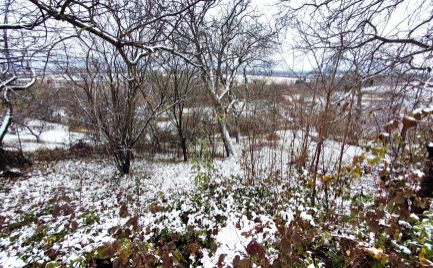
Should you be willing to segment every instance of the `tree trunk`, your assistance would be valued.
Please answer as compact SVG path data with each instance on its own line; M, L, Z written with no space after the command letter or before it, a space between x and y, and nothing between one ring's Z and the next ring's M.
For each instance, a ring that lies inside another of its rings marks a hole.
M12 122L13 112L12 106L9 100L6 99L5 102L6 110L6 114L0 127L0 147L4 146L3 145L3 140L6 134L8 129Z
M425 174L421 182L420 188L418 191L418 195L421 197L430 197L430 199L433 195L433 143L429 143L427 146L428 156L425 166Z
M316 152L315 159L313 159L314 163L313 170L312 192L312 194L311 198L312 204L311 206L313 207L315 206L316 196L316 189L317 179L318 167L320 159L322 148L323 142L319 136L320 141L318 143L316 148Z
M354 130L356 141L359 142L357 141L361 138L360 136L362 125L361 121L362 111L362 96L363 98L362 89L362 85L360 81L356 86L356 98L357 98L355 110Z
M187 145L186 138L182 137L181 140L181 144L183 156L184 162L187 162L188 160L188 158L187 153L188 155L187 149Z
M236 143L239 144L240 144L240 135L241 137L240 130L239 121L239 117L236 116L236 120L235 118L236 124Z
M120 171L122 175L125 175L130 173L130 169L132 157L132 153L131 150L128 150L124 156L124 159L122 161L121 169Z
M218 123L220 127L221 132L224 145L226 151L227 157L229 157L234 155L234 151L232 142L230 136L227 126L226 119L226 115L224 114L222 115L218 115Z

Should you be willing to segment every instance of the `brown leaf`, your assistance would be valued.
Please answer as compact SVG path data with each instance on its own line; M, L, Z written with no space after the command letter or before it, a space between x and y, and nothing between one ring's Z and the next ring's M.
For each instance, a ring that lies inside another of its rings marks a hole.
M115 226L111 227L108 229L108 233L112 235L113 234L118 230L118 226Z
M224 260L226 256L226 254L221 254L218 259L218 263L217 264L218 268L220 268L224 267Z
M347 111L349 107L350 103L349 102L345 102L343 105L342 109L343 111Z
M146 264L148 265L145 267L156 267L159 262L157 258L152 254L146 254L144 258L145 265Z
M49 257L51 259L55 259L58 254L57 253L54 249L51 248L49 249L48 250L44 252L45 256Z
M390 142L390 135L387 133L380 133L378 137L380 141L381 141L385 143Z
M241 259L243 260L238 260L235 264L235 261L233 264L234 268L248 268L252 267L251 262L249 259Z
M70 228L72 231L76 231L77 230L79 225L77 221L74 220L70 222Z
M173 258L169 256L170 255L166 252L165 251L162 257L162 266L165 268L170 268L174 267L173 264Z
M385 131L387 132L391 132L393 130L398 128L398 124L399 125L397 120L391 120L391 121L385 124L384 127Z
M66 217L66 215L72 215L70 214L74 213L74 208L68 204L67 204L63 206L63 213Z
M199 244L196 242L189 245L189 251L190 251L192 255L196 255L197 252L200 248Z
M52 212L52 216L56 218L60 216L62 209L60 206L56 205L53 209Z
M240 256L238 255L236 255L233 259L233 265L235 268L237 264L240 260Z
M418 121L422 119L423 115L423 113L421 112L417 112L419 113L414 113L414 115L413 115L416 120L418 120Z
M116 245L113 243L107 243L102 246L101 251L100 251L103 258L106 259L112 258L116 253Z
M408 116L404 116L402 120L402 121L404 128L408 129L416 126L417 125L417 121L414 117Z
M118 257L114 259L113 258L112 267L115 268L125 268L129 266L125 265L124 265L119 257Z
M379 221L374 220L370 220L368 223L368 225L372 231L378 233L380 229Z
M134 229L138 227L138 216L134 216L132 217L127 221L126 226L132 226Z
M262 257L265 255L265 249L254 239L247 245L246 250L246 251L250 256L254 256L256 255Z
M119 216L123 218L127 217L129 215L128 210L126 203L123 203L120 208L119 212Z
M62 195L59 199L59 200L63 200L64 202L69 203L71 202L71 198L70 197L66 195Z
M122 200L123 192L121 191L119 191L116 197L118 203L119 202Z
M252 235L251 231L247 231L249 232L242 232L241 235L247 238L251 236Z
M261 224L257 224L256 226L255 224L255 231L258 232L262 232L264 228L263 227Z
M50 203L51 205L57 202L57 197L54 197L52 198L47 201L49 205Z
M37 226L35 231L38 233L42 232L46 227L46 225L44 224L38 224L38 226Z

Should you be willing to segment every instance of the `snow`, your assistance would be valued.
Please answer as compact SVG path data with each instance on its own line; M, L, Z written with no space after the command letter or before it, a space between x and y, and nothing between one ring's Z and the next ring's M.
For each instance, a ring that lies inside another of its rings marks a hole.
M419 178L423 178L425 175L426 174L422 171L418 169L416 169L412 172Z
M412 213L411 213L409 217L411 219L415 221L419 221L420 220L418 216L416 214Z
M75 256L79 256L85 252L89 252L101 245L114 240L107 231L112 227L125 225L127 219L118 218L118 208L116 196L112 194L114 185L110 180L116 170L112 163L107 160L98 160L89 162L71 160L60 162L50 167L53 172L47 173L36 170L29 174L31 178L21 181L17 181L8 192L1 192L0 197L3 203L0 215L6 218L6 223L10 223L17 219L22 210L31 213L38 213L34 209L35 205L46 203L57 194L64 194L71 199L70 205L86 208L84 212L76 211L76 218L80 226L78 232L67 234L63 242L52 245L60 251ZM150 162L141 160L135 162L133 168L135 176L121 178L121 184L115 188L129 192L139 187L141 192L140 201L145 204L162 196L166 196L172 200L183 193L195 190L194 175L191 170L191 163L180 163ZM144 226L155 226L161 229L167 227L174 231L181 232L186 231L186 225L180 221L180 213L189 209L188 203L182 203L182 210L165 213L148 214L140 219L140 224ZM238 248L240 242L245 247L247 240L235 241L226 239L243 230L235 231L233 223L221 230L219 241L223 249L229 249ZM12 247L18 246L35 233L36 225L32 224L20 231L26 234L20 236L16 243L11 243L8 238L0 238L0 245L6 246L8 253ZM44 223L51 228L47 235L54 234L60 232L58 222L68 221L68 217L63 217L54 218L48 215L39 217L39 221ZM216 166L226 174L234 174L240 167L235 167L236 161L217 161ZM91 211L98 211L99 221L87 227L83 219ZM43 258L43 252L34 247L33 254L37 255L42 254L39 259ZM10 263L12 259L2 256L1 261ZM245 221L245 228L251 227L249 222ZM29 251L21 246L20 252ZM215 213L226 213L223 211L215 210ZM158 219L166 217L161 223ZM138 183L137 177L142 178ZM194 221L193 216L189 221ZM208 226L212 226L211 221Z
M294 217L294 215L292 211L282 211L281 210L280 215L287 223L288 224L293 221Z
M401 246L400 244L399 249L399 250L405 254L409 255L413 254L412 253L410 249L404 246Z
M26 124L37 132L38 127L43 129L40 135L40 141L38 144L36 137L26 128L17 128L12 134L10 129L3 140L6 147L19 148L21 142L23 152L32 152L41 149L45 149L66 148L80 140L86 140L86 135L83 133L73 132L69 131L68 127L64 125L38 120L29 120Z
M412 229L412 225L409 223L405 221L401 220L399 220L398 223L399 225L407 229Z
M37 166L28 175L28 179L16 181L7 191L1 191L2 208L0 212L0 216L5 218L5 225L19 220L23 212L38 215L40 204L49 204L53 198L67 196L69 201L55 201L61 204L68 204L75 208L75 218L79 226L76 232L68 232L63 240L55 243L51 246L64 255L63 261L67 263L71 260L93 250L107 242L114 241L107 230L116 226L123 226L128 219L119 218L119 205L116 196L133 196L138 205L130 204L130 211L146 207L151 202L165 198L169 204L181 196L187 196L196 189L194 182L195 175L192 171L192 162L184 163L138 159L132 164L133 175L121 178L119 184L112 180L116 171L115 167L109 160L97 159L91 161L83 160L67 160L49 165L46 170ZM139 220L140 226L149 226L159 229L168 228L173 231L183 233L188 227L180 220L182 211L192 211L187 225L193 226L199 222L205 227L211 229L217 226L209 217L224 215L228 217L226 225L220 227L218 234L214 237L219 245L217 252L210 258L201 260L210 267L214 267L220 254L226 254L226 262L230 264L235 255L244 254L247 245L253 238L262 243L278 232L272 217L253 213L251 220L234 212L235 205L233 195L226 198L225 210L212 203L212 211L207 217L199 211L195 212L190 200L183 202L180 210L153 213L145 212ZM32 223L19 230L20 235L14 243L8 238L0 238L0 245L10 254L13 248L18 248L20 254L32 254L37 262L45 260L44 251L37 247L30 249L22 244L36 233L37 224ZM220 175L217 183L224 184L224 178L243 175L239 157L220 160L216 160L214 164ZM62 223L69 222L69 216L54 217L50 214L38 216L38 221L49 228L47 236L61 232L64 228ZM86 225L85 218L94 210L100 218L95 222ZM8 264L14 260L18 263L19 257L18 253L12 257L1 256L1 261ZM255 232L256 224L254 218L260 219L262 232ZM285 210L287 223L295 217L290 210ZM140 188L140 195L136 196L135 189ZM144 236L148 238L152 236L152 232ZM240 228L236 227L239 220ZM240 152L240 146L235 149ZM246 237L244 233L251 233Z
M247 77L248 81L260 80L265 82L264 83L268 85L273 83L280 84L287 84L285 85L295 84L295 82L303 78L299 77L294 77L296 76L288 77L283 76L267 75L256 75L249 74ZM240 83L244 83L243 82L245 78L243 74L240 74L236 75L235 80Z
M220 256L218 255L225 254L227 259L233 260L236 255L245 254L245 247L251 239L251 237L247 238L242 237L241 232L237 229L233 223L229 223L225 228L220 229L216 238L217 241L220 245L217 250L215 255Z
M429 106L431 107L423 108L423 110L422 111L426 113L433 113L433 106Z
M366 251L371 253L373 255L382 255L383 253L383 249L380 248L370 247L365 249Z
M374 86L366 87L362 88L362 92L365 94L370 93L376 93L374 94L381 93L385 93L393 91L393 87L382 85L377 85L379 86Z
M310 225L314 226L315 225L314 222L313 217L305 212L306 211L302 211L300 215L300 218L310 223Z
M274 217L278 214L287 226L296 218L300 218L315 226L313 209L298 204L305 201L300 193L295 192L291 200L277 210L275 215L262 214L260 210L260 202L241 196L243 203L239 205L239 197L229 194L222 203L217 203L214 198L227 194L220 189L211 196L200 196L201 200L195 204L191 197L198 191L194 180L196 175L192 170L192 163L171 161L165 156L161 157L157 156L152 161L138 157L133 162L131 175L119 178L115 167L109 159L97 158L90 160L68 160L35 167L26 174L26 179L16 181L5 190L0 191L1 207L0 216L5 218L6 225L22 220L24 213L37 216L37 220L11 233L9 238L0 238L0 246L5 250L0 255L0 264L7 263L6 267L21 267L25 265L21 258L25 254L31 254L37 262L47 261L42 244L36 244L33 248L23 244L37 233L38 224L43 223L47 228L46 236L51 236L66 230L65 224L70 221L71 215L59 215L43 214L41 210L46 209L52 200L60 205L68 205L74 208L74 219L78 225L78 230L68 231L63 240L56 242L52 245L62 257L62 261L67 264L109 242L115 241L108 231L112 227L124 226L128 219L119 217L120 201L131 199L128 205L128 212L139 214L138 225L144 229L149 228L143 235L145 240L151 238L159 230L165 229L178 233L185 233L190 226L210 231L217 229L217 233L212 235L218 246L215 252L203 251L202 267L215 267L221 254L226 255L224 262L230 266L236 256L244 256L248 245L253 239L260 243L273 243L278 232ZM281 150L287 141L295 136L299 137L300 133L288 131L278 131L277 147L266 147L257 152L256 159L261 163L260 170L261 174L267 174L271 171L275 171L275 163L269 160L272 156L276 163L281 163L282 184L294 185L299 182L299 177L308 175L306 169L288 176L287 164L290 158L288 150ZM232 182L245 177L245 162L247 158L243 156L243 151L247 145L244 139L240 145L235 146L236 157L214 161L213 165L218 174L213 182L219 185L229 184L235 188L240 186ZM64 125L33 121L30 125L36 127L43 123L47 124L41 136L43 149L53 146L67 147L73 142L86 136L82 133L70 133ZM337 159L340 151L340 143L331 140L324 143L324 158L328 165L332 159ZM35 138L21 129L20 135L23 146L27 150L35 149ZM350 164L352 157L360 152L361 148L354 146L346 146L343 160ZM362 182L365 194L374 190L374 185L367 176ZM282 185L273 185L269 190L269 195L277 195L284 192ZM7 145L13 145L17 140L16 135L8 134ZM149 205L165 206L165 210L150 212ZM189 212L188 222L184 222L181 217L183 212ZM351 188L359 190L360 183L354 183ZM220 223L215 219L222 216L226 218ZM14 235L19 235L15 241L10 240ZM92 221L93 213L99 217ZM250 211L250 206L254 206L256 210ZM299 146L297 138L294 143Z
M0 266L11 268L20 268L25 266L26 264L22 259L15 255L16 253L11 254L10 252L6 252L2 251L4 252L0 252Z

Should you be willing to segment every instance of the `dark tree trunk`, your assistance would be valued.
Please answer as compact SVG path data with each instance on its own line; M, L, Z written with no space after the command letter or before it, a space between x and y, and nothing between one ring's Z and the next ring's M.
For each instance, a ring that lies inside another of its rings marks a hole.
M181 145L182 149L183 157L184 162L187 162L188 161L188 157L187 146L186 138L183 137L181 140Z
M132 163L133 155L131 149L129 149L125 152L121 152L115 156L118 170L121 174L121 175L125 175L130 173L131 161Z
M421 182L420 189L418 193L420 197L433 197L433 145L431 142L427 147L428 157L426 163L424 173L425 171L425 174Z
M121 169L121 173L124 175L129 174L130 172L130 168L132 157L132 153L129 151L128 151L124 160L123 161Z

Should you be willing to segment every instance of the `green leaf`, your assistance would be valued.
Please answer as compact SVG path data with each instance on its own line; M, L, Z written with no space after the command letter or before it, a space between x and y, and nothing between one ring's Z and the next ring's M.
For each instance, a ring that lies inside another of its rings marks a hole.
M45 266L45 268L59 268L60 266L60 264L56 261L50 261L52 262L48 262Z
M376 158L370 159L369 158L368 162L371 166L375 166L377 165L381 162L382 158L378 156L374 157Z
M185 263L186 261L182 254L181 253L177 248L173 254L174 260L178 263Z

